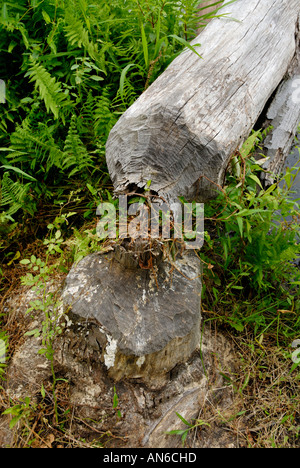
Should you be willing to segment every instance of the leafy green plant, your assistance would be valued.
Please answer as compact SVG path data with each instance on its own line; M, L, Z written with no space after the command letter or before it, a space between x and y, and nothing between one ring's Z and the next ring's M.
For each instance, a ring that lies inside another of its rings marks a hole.
M62 92L61 84L56 81L55 77L52 77L43 66L44 65L38 63L33 59L31 59L29 69L25 76L30 78L29 82L34 82L36 91L37 89L42 100L43 99L47 112L51 111L57 120L59 116L59 109L67 98L67 95Z
M86 148L83 144L78 134L76 122L76 117L72 116L71 122L68 134L65 141L64 152L66 156L62 164L62 168L66 173L71 167L72 169L69 174L69 178L79 172L80 173L84 172L88 167L92 167L93 163L92 158L89 154Z
M30 401L32 400L28 397L24 397L26 398L18 404L14 405L9 408L8 408L1 414L5 415L9 415L12 417L9 424L10 429L13 429L19 421L23 420L28 421L31 417L34 412L35 408L35 404Z
M120 412L119 405L119 398L116 389L115 385L114 388L113 404L113 408L115 411L118 418L121 419L122 417L121 410Z
M176 412L177 417L183 422L186 427L186 429L178 430L172 430L167 432L168 435L177 435L181 437L183 447L184 447L188 434L192 431L199 427L207 426L207 427L211 426L208 423L199 419L195 420L195 422L194 423L190 423L182 416L178 413Z
M54 367L54 341L57 336L62 333L62 327L60 323L61 313L61 303L55 291L51 292L51 277L57 268L57 261L50 262L50 258L58 254L62 259L63 253L62 247L63 239L61 229L62 224L68 222L68 218L74 213L70 213L56 218L54 222L47 226L50 232L49 237L44 240L44 244L47 248L46 259L42 260L33 255L29 258L21 260L20 264L32 271L22 278L22 284L32 287L36 294L36 299L30 301L27 313L39 312L43 314L44 319L41 324L41 328L37 328L29 331L24 335L28 336L41 337L42 341L42 347L39 351L39 354L43 354L49 360L51 368L53 383L53 391L54 409L57 422L58 420L58 410L56 393L55 392L57 380Z
M10 177L9 172L5 172L1 181L1 192L0 207L7 208L5 212L5 217L8 219L12 219L12 216L20 209L28 210L29 214L33 214L33 207L29 200L30 200L29 193L31 183L23 183L18 180L14 182Z
M233 161L233 170L228 173L225 186L216 199L205 206L207 222L210 226L210 234L206 234L206 242L201 255L207 266L207 281L203 290L204 299L209 294L210 309L224 306L231 311L222 319L241 332L246 325L253 325L258 338L268 331L276 331L277 341L280 332L281 336L292 336L299 328L299 298L300 272L295 263L300 254L299 237L299 204L291 194L293 183L299 172L299 165L287 170L271 187L263 188L260 176L262 169L254 156L258 151L262 135L258 131L249 138ZM294 317L294 332L291 325L287 328L282 327L287 318Z

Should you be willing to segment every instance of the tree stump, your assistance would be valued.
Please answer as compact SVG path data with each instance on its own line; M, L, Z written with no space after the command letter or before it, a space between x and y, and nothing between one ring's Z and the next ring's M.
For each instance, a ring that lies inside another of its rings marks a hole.
M139 268L132 264L133 254L118 246L117 251L106 254L97 253L84 258L78 265L73 267L67 278L62 297L65 312L68 316L70 323L90 324L88 342L96 346L100 359L106 366L109 376L116 381L124 379L139 379L151 387L158 387L164 384L168 374L178 363L187 362L200 345L200 326L201 316L200 303L201 287L199 258L191 251L185 252L174 260L167 258L160 262L154 263L152 268L147 269Z

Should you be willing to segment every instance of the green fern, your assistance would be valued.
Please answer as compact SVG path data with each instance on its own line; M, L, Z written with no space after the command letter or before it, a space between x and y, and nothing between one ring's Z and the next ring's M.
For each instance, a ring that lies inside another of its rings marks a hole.
M95 117L94 113L95 109L95 98L93 95L93 91L89 90L86 98L83 103L80 114L77 120L77 129L80 135L81 135L85 138L89 139L93 141L95 139L94 128L94 121Z
M55 143L46 126L41 124L39 129L37 130L31 127L24 122L23 126L19 126L11 136L11 144L10 149L14 150L14 152L8 156L12 164L24 163L30 167L31 171L35 172L36 170L48 173L52 167L55 167L61 169L65 158L64 154Z
M28 195L31 183L23 184L19 181L13 182L10 178L8 172L4 173L4 174L0 184L0 207L5 208L5 212L6 216L11 216L21 209L28 212L33 215L34 214L34 210L30 203L29 204Z
M64 148L65 157L63 165L63 170L67 172L72 169L69 174L69 178L77 173L81 172L85 172L87 168L92 167L93 163L92 158L89 154L86 148L82 142L78 134L77 127L77 119L73 114L69 130L65 143Z
M117 109L117 108L123 111L123 112L130 106L134 103L138 96L135 88L130 82L126 77L124 81L118 90L116 96L113 101L113 107Z
M52 77L42 65L31 59L31 66L25 76L30 76L30 82L35 82L35 88L39 90L39 93L43 100L44 100L47 112L51 111L57 120L59 116L59 111L62 105L66 103L67 97L62 91L60 82L56 82L55 77Z
M35 200L55 204L68 198L74 184L85 191L87 177L91 178L94 184L99 186L108 178L105 160L105 148L108 135L115 122L183 48L183 44L169 39L173 34L183 38L196 17L193 8L197 0L109 0L63 0L25 0L9 1L3 0L0 9L0 78L6 82L6 103L1 105L0 126L1 165L0 172L1 186L5 186L3 200L8 203L4 206L13 211L20 206L22 197L32 207ZM32 192L26 194L26 186L14 182L20 175L22 171L36 180L31 185ZM6 167L13 166L15 170L10 179L3 176ZM12 194L8 198L9 187ZM21 199L17 199L18 189Z
M103 92L103 94L96 103L94 113L94 128L95 134L99 137L103 144L105 143L111 130L117 121L117 117L115 113L111 109L111 100Z
M74 17L72 13L68 10L66 17L68 24L64 28L66 37L69 43L72 47L76 46L80 48L84 48L92 59L96 61L98 56L98 49L97 45L90 40L89 35L89 31L85 28L82 20Z

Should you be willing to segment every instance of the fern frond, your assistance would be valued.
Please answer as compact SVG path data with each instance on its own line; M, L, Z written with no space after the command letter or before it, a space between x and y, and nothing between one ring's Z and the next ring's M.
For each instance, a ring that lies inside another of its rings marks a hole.
M97 60L98 53L98 49L97 45L90 40L89 36L89 32L84 26L83 22L79 18L75 18L71 13L70 10L66 16L68 23L64 28L66 37L70 45L85 49L93 60Z
M77 127L79 134L85 137L90 138L94 141L94 123L95 115L94 117L95 103L95 98L93 95L92 89L88 93L86 98L80 111L80 114L77 123Z
M79 172L85 171L87 168L92 166L92 158L89 154L86 148L82 142L78 134L76 122L76 116L73 115L71 121L69 131L65 143L64 149L65 157L63 165L63 170L66 171L72 169L68 176L71 177L75 174Z
M26 75L30 77L30 82L35 82L35 88L39 90L40 95L44 101L47 111L51 111L57 120L59 116L59 110L62 105L67 98L66 94L62 93L61 84L55 80L55 78L51 76L43 66L35 61L31 60L32 65Z
M138 96L138 95L135 88L130 82L127 78L126 78L124 82L122 90L119 88L116 96L114 100L113 101L113 107L120 107L124 111L135 102Z
M28 211L33 215L32 209L27 207L26 199L28 195L29 190L31 183L23 184L19 181L13 182L9 177L8 171L3 176L3 177L0 183L0 207L7 209L5 212L7 216L11 216L21 209Z
M37 167L41 169L43 163L47 164L45 170L47 172L54 166L61 169L65 157L64 154L55 143L52 137L44 132L35 133L31 127L26 127L19 126L11 136L11 144L10 148L15 151L9 157L12 164L17 164L21 162L25 162L30 164L30 169L34 171Z
M99 136L103 140L103 144L105 143L111 130L115 124L117 120L116 114L111 111L111 103L110 99L103 94L96 103L95 107L94 116L94 127L95 135Z

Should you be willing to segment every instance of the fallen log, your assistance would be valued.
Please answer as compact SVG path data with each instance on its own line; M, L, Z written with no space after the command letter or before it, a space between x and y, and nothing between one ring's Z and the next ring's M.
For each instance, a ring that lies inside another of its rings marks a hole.
M298 57L297 60L291 70L288 77L282 82L267 112L265 126L272 126L272 130L267 136L264 142L264 152L266 156L266 161L262 166L264 170L262 177L266 185L273 184L275 179L280 175L284 167L285 162L290 154L296 132L300 122L300 61ZM298 50L300 55L300 34L298 37Z
M284 168L285 163L288 161L300 121L300 21L299 19L296 31L296 53L285 77L275 94L265 116L264 128L273 128L265 139L263 151L266 157L266 161L262 166L264 170L261 175L261 179L264 181L266 186L273 184L275 180L279 178Z
M222 185L225 172L232 154L246 139L269 99L284 77L297 51L298 43L296 34L299 14L299 0L239 0L221 11L235 19L214 19L192 44L202 43L202 47L194 46L202 58L190 50L185 50L124 114L110 133L106 149L106 159L116 193L127 193L143 189L151 180L151 190L171 203L179 197L184 197L189 200L205 201L215 195L218 186Z

